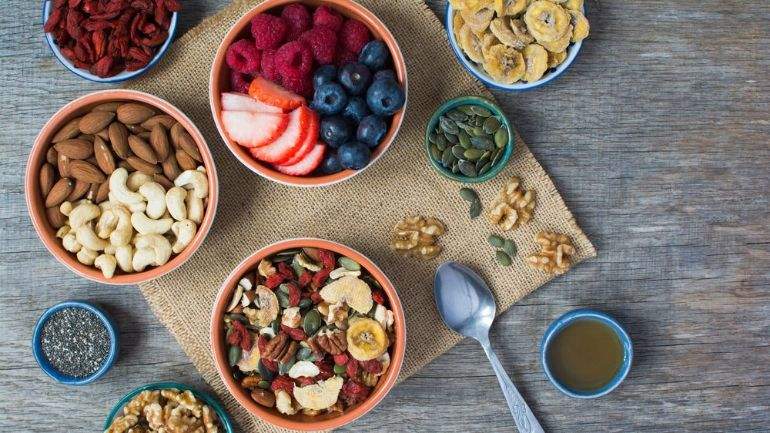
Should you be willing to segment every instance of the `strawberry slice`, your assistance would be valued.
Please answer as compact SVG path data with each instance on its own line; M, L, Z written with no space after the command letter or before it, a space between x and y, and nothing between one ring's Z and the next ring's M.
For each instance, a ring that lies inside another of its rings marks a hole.
M221 95L222 110L229 111L267 112L274 113L281 113L284 111L279 107L266 104L251 97L240 93L226 92Z
M318 141L319 130L320 124L318 114L311 110L311 119L308 126L308 132L306 135L305 139L299 148L291 155L283 161L279 162L280 165L292 165L298 162L306 155L310 152Z
M265 146L250 149L251 155L260 160L272 163L279 163L289 158L302 144L306 136L311 132L308 127L312 117L313 112L305 106L301 106L288 114L289 120L288 125L283 133L271 143Z
M298 107L305 103L305 99L301 96L291 92L280 86L258 75L251 83L249 89L249 95L258 100L266 104L282 108L285 112Z
M242 146L251 148L266 145L280 136L287 128L289 121L289 115L280 113L259 113L243 111L222 111L222 120L224 128L229 137Z
M275 169L285 174L296 176L304 176L314 171L321 163L323 159L326 147L326 145L318 142L306 156L298 162L292 165L279 165L275 166Z

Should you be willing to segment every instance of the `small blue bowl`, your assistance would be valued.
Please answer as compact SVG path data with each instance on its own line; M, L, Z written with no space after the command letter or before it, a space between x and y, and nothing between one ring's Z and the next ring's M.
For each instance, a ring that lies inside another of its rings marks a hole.
M518 92L530 90L543 86L561 75L565 70L569 68L577 56L582 46L582 41L571 43L567 48L568 55L566 59L554 69L548 69L540 80L531 83L523 82L518 82L511 84L506 84L498 83L487 74L484 70L469 59L466 56L455 39L453 25L453 9L449 1L447 3L445 13L445 27L447 32L447 36L454 53L459 62L476 78L482 82L488 87L497 90ZM583 12L585 15L586 9L584 4Z
M143 391L148 390L157 390L173 388L183 391L191 391L195 397L201 400L215 411L219 419L220 423L224 428L224 433L234 433L234 428L232 422L224 407L217 400L205 393L196 390L186 385L175 382L160 382L149 384L136 388L121 398L121 399L111 410L105 422L103 430L107 430L115 417L120 415L123 408L130 400Z
M82 301L67 301L55 305L46 310L38 320L35 326L33 335L32 344L33 353L36 360L41 369L49 376L60 383L68 385L83 385L91 383L103 376L113 365L116 359L119 345L119 340L117 328L111 318L100 308L90 303ZM89 311L96 315L102 322L105 326L110 337L110 346L109 353L104 363L96 372L89 376L85 377L75 377L63 374L56 370L47 360L43 353L41 345L41 336L44 325L52 314L66 308L81 308Z
M546 375L552 384L563 393L571 397L586 399L601 397L616 389L629 373L632 364L633 350L631 339L623 327L613 318L605 313L591 309L576 309L562 315L549 326L542 339L540 353L541 363ZM553 375L547 362L547 350L553 338L567 326L577 320L597 320L607 325L614 330L624 349L624 353L622 365L614 377L604 386L594 391L586 392L571 390L559 382Z
M68 59L62 54L51 33L45 33L45 39L53 53L60 63L73 73L78 76L93 82L102 83L119 83L140 76L155 66L169 48L173 40L177 28L178 12L172 12L170 19L170 23L168 31L168 37L156 54L144 68L133 71L123 71L114 76L103 78L93 74L86 70L78 68ZM44 0L42 16L43 18L43 25L47 20L52 8L52 0Z

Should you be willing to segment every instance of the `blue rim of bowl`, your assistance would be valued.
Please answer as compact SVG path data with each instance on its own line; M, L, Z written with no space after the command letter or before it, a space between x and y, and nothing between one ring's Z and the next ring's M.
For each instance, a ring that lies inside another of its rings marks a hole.
M544 334L540 347L540 358L543 369L550 382L561 392L571 397L585 399L598 398L611 392L622 383L630 371L633 360L633 348L631 338L619 322L606 313L591 309L585 308L570 311L562 315L551 323ZM588 392L581 392L572 390L562 384L552 375L547 362L547 350L553 338L569 324L580 319L596 320L610 326L619 338L624 349L623 363L613 378L604 386L594 391Z
M116 75L111 77L103 78L97 76L85 70L76 67L73 63L63 56L51 33L44 33L44 38L57 60L67 69L74 74L87 80L98 83L118 83L138 77L150 70L157 64L164 55L170 46L176 33L178 18L178 12L172 12L167 39L150 62L144 68L134 71L123 71ZM41 31L50 13L52 0L43 0L42 15L43 21L41 25Z
M68 385L85 385L95 381L107 373L107 372L113 365L116 359L119 346L117 328L114 322L105 311L95 305L88 302L75 300L62 302L49 308L43 313L35 324L32 341L33 354L40 368L49 376L60 383ZM66 308L79 308L87 310L96 315L106 327L110 338L110 347L108 355L101 367L95 372L89 376L81 378L66 375L56 370L48 361L42 352L41 342L41 338L43 327L52 314Z
M507 117L500 107L488 99L476 96L460 96L446 101L436 109L427 124L424 138L427 157L432 167L442 175L452 180L464 183L480 183L485 182L494 178L503 170L508 163L515 149L516 133ZM470 177L455 174L443 167L439 162L434 160L430 153L430 145L429 136L432 130L436 127L440 115L460 105L470 105L480 105L492 111L502 119L503 123L509 131L509 139L504 153L497 165L493 166L486 174L476 177Z
M112 408L105 421L104 430L107 430L114 419L128 402L137 395L143 391L148 390L159 390L173 388L183 391L190 391L207 405L213 408L225 430L225 433L233 433L234 430L232 422L224 406L217 400L205 392L198 391L187 385L176 382L157 382L144 385L136 388L123 396Z
M549 68L543 78L537 81L530 83L516 83L509 85L501 84L494 81L485 73L479 70L463 53L455 39L453 30L452 9L451 4L447 1L445 12L445 27L448 39L457 60L463 65L466 70L488 87L498 90L505 91L521 92L535 89L544 85L550 82L558 77L569 68L577 56L582 46L582 40L575 43L571 43L568 47L568 56L562 64L558 65L556 69ZM583 15L587 11L584 3L583 10Z

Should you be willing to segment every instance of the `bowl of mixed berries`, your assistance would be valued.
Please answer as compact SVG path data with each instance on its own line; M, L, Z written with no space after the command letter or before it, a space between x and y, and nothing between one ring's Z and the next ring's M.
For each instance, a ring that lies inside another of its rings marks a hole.
M255 7L236 22L223 39L215 57L210 78L210 100L213 118L226 145L241 162L257 174L280 183L296 186L326 186L348 179L374 163L392 143L403 121L407 90L405 62L395 39L386 27L374 14L355 2L339 0L268 0Z

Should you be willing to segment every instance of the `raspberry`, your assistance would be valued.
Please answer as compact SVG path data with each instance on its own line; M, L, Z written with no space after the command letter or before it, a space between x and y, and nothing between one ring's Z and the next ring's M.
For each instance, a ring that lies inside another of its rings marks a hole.
M349 378L355 378L357 374L359 367L359 363L357 360L353 359L349 359L346 365L346 373Z
M333 63L336 52L337 40L337 36L334 31L327 27L319 26L305 32L300 36L299 40L309 45L313 53L314 58L319 65L324 65Z
M285 39L289 30L289 27L285 20L276 16L264 13L260 13L253 18L251 22L251 32L255 42L255 46L259 49L277 48Z
M261 61L261 54L252 41L247 39L241 39L230 45L226 53L226 63L231 69L244 74L255 74L260 71Z
M302 33L310 28L311 20L310 14L305 6L299 3L292 3L283 8L281 16L289 26L287 40L292 41L297 39Z
M340 393L341 398L350 406L354 405L364 400L368 397L370 390L365 386L351 379L344 383Z
M335 62L338 68L340 68L346 64L354 62L357 62L358 56L355 52L349 51L345 49L340 49L342 50L337 50L337 54L336 57Z
M320 380L324 380L334 376L333 365L325 359L315 361L315 365L319 367L320 373L315 377Z
M293 41L285 44L276 51L275 58L275 64L277 72L284 77L297 79L309 76L312 71L313 57L311 49L306 45L298 41Z
M348 50L358 55L363 48L371 39L370 33L367 27L362 23L354 19L348 19L343 23L340 35L342 45Z
M272 49L267 49L262 52L262 59L261 63L262 75L265 79L269 80L277 84L281 84L281 77L278 73L275 66L275 54L276 50Z
M313 15L313 23L314 27L319 26L325 26L336 32L342 27L343 19L337 12L324 5L317 8Z
M282 80L282 84L286 89L291 91L306 98L311 99L313 92L313 87L312 78L309 76L297 79L287 77Z
M230 77L230 86L232 91L243 93L248 93L248 89L251 81L251 79L248 75L238 72L234 70L231 70Z

